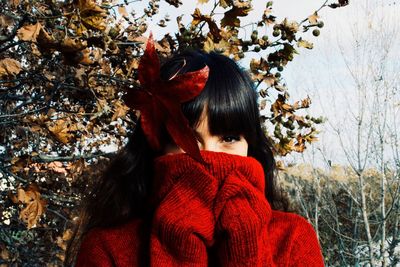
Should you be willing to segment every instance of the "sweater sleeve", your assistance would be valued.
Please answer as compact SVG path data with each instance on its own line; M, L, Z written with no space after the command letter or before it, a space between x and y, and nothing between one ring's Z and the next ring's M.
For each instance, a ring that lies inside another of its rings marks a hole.
M173 168L161 168L158 163L157 170L163 170L160 174L162 178L174 182L169 186L165 180L161 181L164 190L159 191L157 207L154 213L152 225L152 230L150 242L150 249L152 266L207 266L208 259L207 248L211 246L213 242L215 223L215 219L212 210L212 205L218 190L218 181L199 163L188 157L180 156L174 157L180 159L180 163L172 164Z
M88 232L88 233L83 240L81 244L79 252L76 260L75 267L109 267L114 266L112 258L108 250L104 247L98 232L93 230Z
M320 267L324 265L321 251L316 234L311 224L298 215L279 212L280 223L277 225L275 216L277 212L273 212L264 194L264 184L261 179L262 167L251 161L244 161L237 166L226 178L217 196L215 211L217 221L215 230L217 238L217 248L220 266L247 266L251 267L272 266L289 266Z
M216 228L216 232L219 236L218 251L219 258L221 266L249 266L253 267L262 266L273 266L272 253L269 251L267 227L271 216L271 209L263 193L263 184L260 183L260 179L256 179L252 181L251 172L247 168L257 168L257 166L242 166L228 175L217 197L217 205L215 210L218 220Z
M319 243L317 236L314 229L312 225L305 220L306 219L301 218L302 222L298 224L300 225L297 237L293 245L292 252L290 256L290 262L289 266L296 267L324 267L324 262L321 249Z

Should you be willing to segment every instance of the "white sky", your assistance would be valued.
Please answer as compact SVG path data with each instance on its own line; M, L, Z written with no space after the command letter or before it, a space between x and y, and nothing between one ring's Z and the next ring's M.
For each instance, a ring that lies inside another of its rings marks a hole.
M390 53L386 61L389 68L385 71L386 79L391 81L395 79L395 87L399 85L398 77L400 57L400 37L399 33L400 17L400 5L394 1L386 1L350 0L350 5L341 9L325 9L320 13L321 19L325 22L325 26L321 31L321 35L313 40L316 47L312 50L302 50L298 56L287 68L283 74L289 87L289 91L293 99L302 98L309 94L313 101L309 113L315 115L320 114L326 117L328 121L321 130L320 141L311 149L302 155L305 162L311 162L315 155L315 164L321 166L325 157L335 163L345 164L346 160L339 139L331 126L340 129L343 133L343 144L347 149L356 143L355 124L351 119L351 111L356 113L359 106L356 102L357 92L354 81L350 75L345 63L348 60L349 68L361 75L370 69L376 69L376 65L380 63L374 60L383 54L382 49L386 42L392 46L388 47ZM361 41L362 52L357 52L357 40ZM285 0L277 2L276 7L290 2ZM390 148L386 154L386 158L392 157ZM300 157L293 157L293 161L298 162ZM316 1L289 1L307 3ZM397 101L400 102L399 95L399 90L397 90ZM364 79L369 82L370 77L365 75ZM396 123L400 123L399 119L394 119ZM366 102L371 103L372 97Z

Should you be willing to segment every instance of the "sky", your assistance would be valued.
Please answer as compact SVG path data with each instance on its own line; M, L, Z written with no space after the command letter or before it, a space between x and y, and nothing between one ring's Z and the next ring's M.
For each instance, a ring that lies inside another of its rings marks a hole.
M398 32L400 28L400 0L350 0L350 4L346 7L334 9L327 7L323 8L318 14L324 23L320 36L316 37L312 36L311 31L304 34L303 38L314 43L314 50L299 49L299 54L290 62L282 73L283 78L288 87L292 102L311 96L312 104L306 113L316 117L323 116L328 120L318 128L321 132L319 136L320 140L309 148L305 153L299 154L295 153L285 158L286 162L297 163L301 162L310 163L320 167L327 167L328 160L333 164L343 164L354 163L353 155L358 148L354 147L356 131L355 119L360 111L360 104L355 101L360 95L354 75L359 79L364 79L366 84L375 84L374 80L370 81L372 72L379 71L379 66L385 65L383 81L393 82L392 88L400 84L396 78L400 60L400 36ZM315 12L325 1L319 0L280 0L274 1L272 14L277 17L278 22L286 18L299 22ZM186 1L178 10L161 1L160 6L160 15L154 17L154 24L167 12L171 18L171 22L167 28L149 27L157 37L167 33L176 31L175 17L180 14L184 14L183 22L188 23L195 8L200 8L204 14L210 9L210 5L199 4L195 1ZM253 10L251 15L241 19L241 25L246 25L255 18L260 18L267 1L252 0ZM370 100L374 98L371 92L367 90L368 98L366 102L371 110L373 104ZM383 61L379 61L385 50L389 51ZM399 93L392 95L400 102ZM397 118L392 118L392 123L400 123ZM392 150L388 149L387 157L390 158ZM372 110L367 116L373 117ZM340 139L337 133L339 129L341 133ZM244 62L248 62L249 58L245 58ZM390 112L398 112L392 108ZM360 146L368 146L361 142ZM368 152L364 151L366 158Z
M374 116L373 99L382 98L383 94L373 95L372 84L376 84L371 76L385 66L382 84L377 86L384 86L384 82L392 82L394 88L399 85L398 75L400 54L399 50L400 44L399 33L400 17L400 5L394 1L379 1L357 0L351 1L349 6L339 9L325 9L320 12L321 19L325 22L325 26L321 31L321 35L313 40L315 48L311 50L302 50L300 54L286 69L283 75L287 82L291 95L295 99L309 95L313 102L309 112L313 114L320 114L328 119L321 129L320 141L300 157L295 154L292 160L296 162L300 161L311 162L318 166L325 165L328 159L334 164L357 164L356 160L357 126L354 117L358 116L361 107L359 103L360 92L358 85L364 86L366 99L363 103L367 106L366 116ZM365 124L361 131L361 158L368 158L373 161L366 150L367 146L367 131L368 125ZM391 148L387 146L385 157L388 161L393 157ZM394 116L388 122L389 126L400 123L399 119ZM400 103L398 89L391 104ZM278 1L276 6L278 11L278 6L289 5L289 1ZM378 60L385 55L385 49L389 50L386 58L383 62ZM387 108L389 113L398 112L398 108ZM302 2L307 3L316 1L290 1L298 3ZM341 139L336 133L340 131ZM357 84L356 79L360 80Z

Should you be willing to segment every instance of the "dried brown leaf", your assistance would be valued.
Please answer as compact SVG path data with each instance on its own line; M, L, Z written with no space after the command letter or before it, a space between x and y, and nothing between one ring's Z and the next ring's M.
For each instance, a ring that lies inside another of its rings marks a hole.
M70 127L69 123L63 120L57 120L53 125L47 124L48 130L55 136L57 140L65 144L69 143L69 142L73 136L70 132L69 126Z
M27 191L20 187L17 190L17 198L18 202L24 204L24 208L20 212L19 218L27 224L27 228L29 229L36 226L40 216L44 213L46 204L45 200L41 199L39 191L37 187L33 184L28 186Z
M292 33L294 33L298 32L299 28L299 26L298 22L294 21L289 21L286 17L281 24L284 29Z
M139 59L137 58L133 58L128 64L128 71L127 76L130 76L133 71L138 69L139 63Z
M0 77L9 76L13 76L18 74L22 70L20 62L17 61L17 60L10 58L6 58L1 60L0 61Z
M226 55L231 53L232 51L233 53L232 46L228 41L227 41L223 39L217 43L214 42L211 36L208 35L206 40L203 45L203 49L207 52L213 51L218 49L224 51L225 56Z
M94 63L94 60L91 59L91 52L89 48L87 48L81 51L82 55L81 59L79 63L85 65L90 65Z
M0 28L7 28L7 27L12 25L13 23L13 18L10 17L5 15L0 15Z
M86 69L82 67L81 68L77 68L75 73L75 77L79 82L79 83L82 87L85 83L84 80L86 76Z
M320 18L317 13L318 12L314 12L313 14L308 17L308 21L312 24L316 24L318 23L318 19Z
M87 47L87 43L86 41L82 41L78 39L74 38L70 38L68 37L64 39L63 40L61 44L61 52L65 52L70 53L80 51L86 48Z
M177 9L181 4L182 6L182 1L180 0L167 0L165 1L171 5L175 6Z
M236 2L235 1L235 5L231 9L226 12L225 13L223 18L221 21L221 27L231 26L232 27L240 27L240 21L237 17L247 16L248 14L252 9L250 2L245 2L241 3L240 2Z
M232 0L220 0L219 3L221 7L226 8L230 6L232 6L233 2Z
M264 82L269 86L273 86L276 82L277 81L274 75L270 74L269 74L265 76L263 76L263 82Z
M312 134L309 134L305 136L305 140L310 143L318 141L318 138Z
M101 31L103 31L106 29L106 25L105 18L102 16L90 16L83 19L82 18L82 23L83 23L85 27Z
M56 173L59 173L67 175L68 173L62 162L58 161L56 161L49 163L47 166L48 169Z
M42 55L40 51L39 50L37 45L32 43L31 46L32 54L38 57L41 57Z
M301 107L304 108L308 108L310 106L311 102L311 99L308 95L308 97L302 100L301 103Z
M70 229L68 229L64 231L62 238L62 240L66 241L70 240L73 234L73 231Z
M42 26L38 21L36 24L28 25L24 26L17 31L17 35L20 40L25 41L29 41L36 42L37 40L37 38L42 28Z
M197 26L200 22L205 20L204 17L204 15L202 15L200 10L199 8L195 8L194 13L192 15L193 19L191 23L192 27L193 27Z
M285 166L283 161L282 160L278 160L276 163L276 166L278 170L285 170Z
M118 12L122 15L120 16L129 17L129 15L127 11L125 6L119 6L118 8Z
M20 1L21 0L10 0L8 1L12 4L10 5L15 8L19 5Z
M2 247L0 254L0 258L3 260L8 261L10 259L10 255L8 250L5 248L3 249Z
M65 230L62 236L58 236L56 240L57 245L63 250L66 250L66 244L67 246L66 240L67 242L70 238L71 239L73 232L71 229L66 229L68 230Z
M81 159L74 162L69 162L67 165L66 169L73 175L80 175L84 169L85 169L87 165L84 159Z
M213 40L213 41L218 43L221 39L221 31L215 21L208 15L203 15L197 7L192 15L193 19L191 25L193 26L191 27L196 27L199 23L204 22L206 22L209 28L211 36Z
M124 104L121 101L117 100L113 102L114 108L113 107L114 113L111 120L113 121L119 118L124 118L129 111L130 109Z
M298 48L299 47L303 47L308 49L312 49L313 47L313 43L310 42L302 39L300 38L297 43Z
M19 157L14 157L11 161L12 166L11 167L11 172L14 173L18 173L25 170L26 166L28 166L30 163L30 158L28 157L23 156Z
M98 5L97 5L96 1L90 0L78 0L78 7L80 10L81 15L84 14L101 13L105 13L105 10Z

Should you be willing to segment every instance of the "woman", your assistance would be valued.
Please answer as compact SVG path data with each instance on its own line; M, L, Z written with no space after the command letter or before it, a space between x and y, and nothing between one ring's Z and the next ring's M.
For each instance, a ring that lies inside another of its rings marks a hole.
M139 79L142 85L149 89L128 99L128 103L141 111L142 117L127 145L113 161L92 194L88 196L81 216L79 227L67 253L67 264L74 258L74 248L79 248L76 266L305 266L323 266L323 260L316 235L311 225L300 216L286 212L288 205L275 186L275 163L270 143L263 133L260 123L256 92L248 75L230 59L220 54L190 51L175 56L165 63L158 73L153 43L149 42L139 68ZM187 99L186 93L175 93L182 89L192 91L192 87L201 87L194 98L184 102L178 112L172 105L174 98ZM152 101L157 98L158 104L139 104L148 100ZM155 95L157 90L164 90L164 94ZM175 92L177 84L183 86ZM160 79L148 76L160 75ZM164 111L156 111L161 106Z

